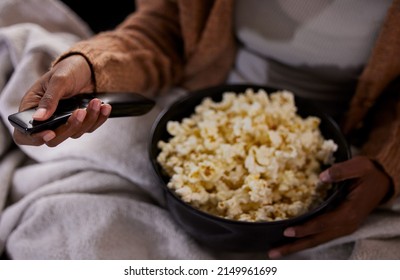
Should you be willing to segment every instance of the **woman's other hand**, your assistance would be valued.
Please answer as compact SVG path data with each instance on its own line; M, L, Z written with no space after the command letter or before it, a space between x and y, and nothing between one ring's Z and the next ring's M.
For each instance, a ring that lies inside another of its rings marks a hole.
M34 107L38 107L33 117L34 120L40 121L47 120L55 111L60 99L68 98L80 93L93 91L94 87L91 70L89 65L84 57L80 55L72 55L60 61L52 69L37 80L24 96L20 104L19 111L23 111ZM79 109L73 112L67 123L54 130L48 130L30 135L25 134L17 130L14 130L14 138L16 143L22 145L31 145L38 146L44 144L52 147L57 145L69 138L77 138L87 132L92 132L105 122L111 111L111 106L106 104L101 104L100 100L94 98L89 104L87 109Z
M297 238L294 242L270 250L268 254L270 258L279 258L286 255L316 246L342 236L350 234L357 230L362 224L370 213L373 210L380 204L387 194L391 186L391 182L390 177L368 158L364 156L358 156L344 162L335 164L331 167L320 174L320 179L324 182L331 183L352 179L352 184L348 193L344 201L335 209L319 216L301 225L290 227L283 232L286 237Z

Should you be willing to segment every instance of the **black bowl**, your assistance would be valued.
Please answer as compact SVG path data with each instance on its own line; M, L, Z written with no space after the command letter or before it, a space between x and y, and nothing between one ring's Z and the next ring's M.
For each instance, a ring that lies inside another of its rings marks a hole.
M167 122L171 120L179 121L193 113L196 106L206 97L210 97L215 101L221 101L223 93L227 91L236 92L243 92L250 87L254 90L263 89L270 93L275 92L276 88L252 85L222 85L193 92L174 103L160 114L152 128L151 139L149 149L149 154L152 165L160 183L160 187L164 190L167 207L173 217L182 228L199 242L208 247L223 250L242 252L261 251L295 240L283 236L283 231L289 226L300 224L313 217L331 209L337 205L343 197L347 182L335 183L323 203L305 214L286 220L267 222L250 222L230 220L219 217L203 212L184 202L171 190L167 186L169 178L163 171L157 161L157 157L160 151L156 144L161 140L167 141L171 137L166 129ZM351 157L350 149L336 122L311 102L302 98L295 96L295 102L299 114L303 117L310 115L321 118L320 129L324 137L334 140L338 148L334 155L337 162L344 161Z

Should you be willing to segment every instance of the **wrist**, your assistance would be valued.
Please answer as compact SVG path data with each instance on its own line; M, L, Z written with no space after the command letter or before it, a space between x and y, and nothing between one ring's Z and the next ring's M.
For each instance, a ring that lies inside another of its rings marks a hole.
M75 83L77 93L78 92L95 92L96 88L95 83L95 77L94 72L92 66L90 62L83 54L77 53L70 53L64 56L63 56L56 61L52 66L54 68L61 67L65 64L69 68L75 72L77 71L79 73L74 73Z
M380 203L380 205L387 203L393 196L395 192L394 183L392 177L387 172L384 168L378 161L374 159L370 159L371 161L374 165L382 174L385 178L387 183L386 186L386 192ZM382 186L378 186L383 188L385 184L382 184Z

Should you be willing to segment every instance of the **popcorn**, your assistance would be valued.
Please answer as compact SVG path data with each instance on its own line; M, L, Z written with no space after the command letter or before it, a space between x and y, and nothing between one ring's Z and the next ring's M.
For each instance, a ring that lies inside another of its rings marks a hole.
M157 144L161 151L157 159L163 170L171 177L167 187L172 189L186 202L201 210L224 218L243 221L276 221L301 215L322 201L330 185L322 185L318 178L322 165L332 164L334 159L333 155L338 146L331 140L325 140L319 129L320 119L312 116L303 119L297 113L293 94L288 91L278 91L268 95L264 90L254 91L249 89L242 93L225 92L221 102L215 102L207 97L195 109L195 113L179 122L170 120L167 125L167 130L172 136L167 142L161 141Z

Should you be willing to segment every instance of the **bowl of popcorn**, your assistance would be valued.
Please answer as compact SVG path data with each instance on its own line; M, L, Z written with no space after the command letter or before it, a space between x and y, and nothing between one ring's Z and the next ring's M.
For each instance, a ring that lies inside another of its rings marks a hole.
M289 226L302 223L313 217L331 209L340 203L346 182L334 184L323 184L319 179L320 172L334 163L349 159L351 155L346 141L335 121L309 101L299 97L289 91L260 86L246 85L224 85L190 93L170 106L161 113L153 125L149 150L151 163L165 195L167 207L172 216L181 227L199 242L212 248L235 251L263 251L294 239L283 237L283 231Z

